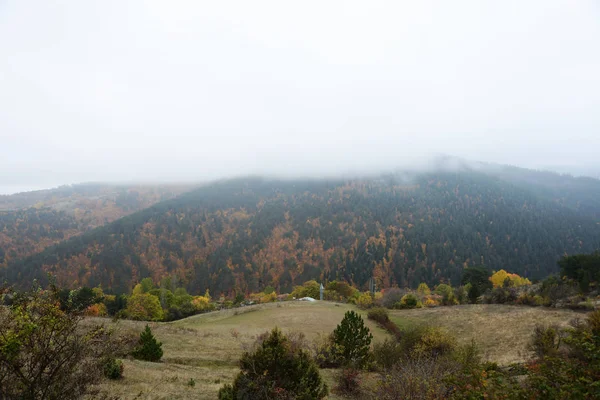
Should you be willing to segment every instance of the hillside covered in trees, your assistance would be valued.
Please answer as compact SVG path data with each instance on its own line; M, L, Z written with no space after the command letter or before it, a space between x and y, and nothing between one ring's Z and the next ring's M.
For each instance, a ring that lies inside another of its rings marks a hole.
M12 260L28 256L41 251L49 246L157 203L174 197L189 189L189 186L181 185L145 185L130 186L98 184L80 184L82 185L65 186L54 189L29 192L0 196L0 268Z
M46 281L47 273L54 274L63 286L100 285L106 290L116 292L128 291L143 278L149 276L156 282L169 274L196 294L208 289L213 293L230 293L234 291L258 291L270 284L282 292L310 279L324 280L343 279L362 287L374 275L379 287L416 285L420 283L458 282L466 266L481 265L494 270L507 269L530 279L541 278L558 271L557 260L565 254L586 253L600 248L600 221L592 201L584 208L577 208L575 200L560 201L545 186L529 182L528 186L485 172L464 169L459 172L422 173L399 173L375 178L348 180L271 180L252 178L221 181L197 189L69 239L32 256L11 262L0 272L10 283L29 284L33 278ZM600 182L593 179L589 191L598 190ZM556 180L579 179L555 175Z

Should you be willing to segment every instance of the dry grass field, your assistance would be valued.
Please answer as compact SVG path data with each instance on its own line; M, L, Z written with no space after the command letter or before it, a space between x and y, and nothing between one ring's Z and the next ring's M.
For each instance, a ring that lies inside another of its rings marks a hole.
M276 326L287 332L295 331L304 333L310 342L319 335L331 333L342 319L346 310L358 310L350 305L325 302L285 302L260 305L204 314L169 323L150 323L153 333L163 344L164 355L161 363L152 363L135 360L125 360L124 380L116 381L108 381L101 385L101 390L110 396L125 400L136 399L215 399L219 389L223 384L232 382L238 371L237 362L245 348L255 342L256 336ZM118 330L140 332L145 327L145 322L122 320L115 325ZM360 312L373 333L375 342L382 340L388 335L385 331L366 319L366 312ZM324 376L332 387L333 381L333 371L324 371ZM111 324L110 320L93 318L88 320L89 323L105 322ZM189 386L190 379L194 380L195 386Z
M348 310L357 308L350 305L321 302L286 302L253 306L204 314L169 323L150 323L153 333L163 344L164 355L161 363L152 363L134 360L125 360L124 380L104 382L99 388L111 398L129 399L215 399L219 388L225 383L231 382L238 371L237 362L244 349L254 343L257 335L278 326L285 332L297 331L304 333L309 341L320 335L332 332ZM582 315L570 311L496 305L475 305L396 311L390 312L394 322L401 326L420 324L440 325L452 332L464 343L474 338L478 342L486 358L505 364L523 359L528 338L536 322L566 324L570 319ZM118 330L140 333L146 323L123 320L115 324ZM387 333L366 319L366 312L361 312L373 333L375 342L387 338ZM324 369L323 374L329 385L333 386L334 371ZM102 322L112 324L108 319L89 319L88 323ZM195 382L193 386L189 384L191 379ZM331 399L338 398L332 394Z
M402 327L413 325L427 325L443 327L456 336L460 343L467 343L474 339L478 345L485 359L504 365L525 360L528 356L526 348L535 324L557 324L565 327L571 319L578 318L585 318L585 314L569 310L492 304L490 305L468 305L422 309L390 311L390 316L393 322Z

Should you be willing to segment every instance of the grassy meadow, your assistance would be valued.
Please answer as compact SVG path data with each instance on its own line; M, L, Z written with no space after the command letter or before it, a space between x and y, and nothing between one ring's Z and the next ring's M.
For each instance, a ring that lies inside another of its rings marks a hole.
M302 332L310 342L321 334L328 334L334 330L348 310L357 310L354 306L327 302L285 302L258 305L208 313L169 323L149 323L156 338L163 343L164 356L159 364L134 360L124 360L124 379L117 381L105 381L100 388L105 394L122 399L215 399L219 389L223 384L232 382L238 371L238 360L245 349L255 342L258 335L277 326L285 332ZM123 331L141 332L147 322L122 320L116 323L116 329ZM381 341L389 335L366 317L366 312L360 311L372 332L375 341ZM333 384L333 371L324 370L324 376L331 387ZM88 323L107 322L112 325L109 319L89 318ZM189 386L190 379L194 380L195 386Z
M523 361L527 358L527 345L536 324L540 324L565 326L574 318L585 318L585 314L571 310L492 304L479 304L477 305L464 305L419 309L390 311L390 319L401 328L413 325L427 325L443 327L455 336L460 344L465 344L473 340L477 343L484 358L502 365Z
M237 362L243 351L256 341L256 336L278 325L284 332L303 332L310 342L320 335L332 332L348 310L357 310L353 305L325 302L285 302L259 305L204 314L169 323L149 323L155 335L163 344L164 355L161 363L152 363L135 360L124 360L125 370L123 379L118 381L106 381L98 388L110 398L134 399L215 399L219 388L225 383L231 382L238 371ZM486 358L503 364L524 360L526 345L535 323L554 323L565 325L572 319L583 315L571 311L497 305L466 305L451 307L391 311L391 317L400 327L421 324L445 327L457 336L460 342L468 342L473 338L478 342ZM145 322L122 320L115 324L117 330L139 333L145 326ZM375 341L382 341L389 335L367 318L365 311L360 311L372 332ZM334 384L334 370L324 370L323 374L331 389ZM101 322L112 324L108 319L89 318L89 324Z

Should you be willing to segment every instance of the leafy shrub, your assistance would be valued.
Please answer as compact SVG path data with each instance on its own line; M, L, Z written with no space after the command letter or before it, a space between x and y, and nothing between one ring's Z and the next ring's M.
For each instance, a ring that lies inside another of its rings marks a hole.
M367 292L360 294L360 295L356 300L356 305L360 308L362 309L366 309L372 306L373 302L372 295L368 292Z
M234 298L233 303L235 305L239 305L245 301L245 297L243 293L237 293Z
M12 304L8 307L0 306L0 399L78 399L90 393L90 388L102 375L102 359L113 356L112 332L101 326L86 328L82 321L81 311L86 308L78 306L61 311L58 289L53 287L44 291L36 288L30 292L11 294Z
M85 309L84 313L86 316L99 317L103 317L108 315L108 312L105 304L101 303L97 303L89 306Z
M401 361L404 356L404 349L397 340L386 338L383 342L379 342L374 344L373 351L373 357L376 364L381 368L385 370L393 367L396 363Z
M600 385L598 385L598 376L600 376L600 309L589 314L585 322L577 320L572 322L572 327L561 332L565 335L544 329L534 332L534 343L538 343L538 353L543 356L529 363L529 374L525 384L526 389L531 398L564 399L585 399L600 398ZM558 349L556 348L559 338L564 346Z
M453 287L447 284L441 284L437 286L436 285L435 292L436 294L441 296L442 298L442 304L447 306L449 305L453 305L458 304L458 302L455 297Z
M470 303L475 304L479 301L478 300L482 293L481 292L480 286L476 285L473 285L469 287L467 295L469 299Z
M426 283L420 283L417 289L417 293L423 296L426 296L431 294L431 290L430 289Z
M208 296L195 296L191 302L191 303L196 311L200 312L204 312L211 311L215 309L215 305L211 302L211 298Z
M368 313L368 319L370 319L381 324L384 324L390 321L389 316L387 309L380 307L375 307L377 308L372 308Z
M157 321L161 320L163 317L163 310L157 297L150 294L142 293L132 295L127 301L127 305L126 312L129 318L136 320Z
M536 325L530 342L528 348L539 358L550 356L556 356L561 344L561 330L557 325L551 326Z
M263 291L264 294L268 295L274 293L275 293L275 288L272 286L266 286L264 290Z
M339 296L344 299L349 299L355 297L359 293L357 289L353 287L346 282L342 281L330 281L326 286L326 291L329 291L330 293L335 292ZM331 299L336 301L337 299Z
M481 362L481 358L479 349L474 340L469 343L461 346L456 347L452 355L452 358L460 363L464 367L474 367L478 366Z
M162 358L163 352L161 347L162 343L158 342L152 333L150 327L146 324L145 330L141 333L137 348L131 354L137 359L154 362L158 362Z
M320 284L314 280L305 282L302 286L296 286L292 292L291 295L296 298L311 297L316 299L320 299Z
M425 357L430 358L437 358L452 353L456 347L456 339L441 328L433 327L414 327L403 331L400 343L404 352L408 357L413 358Z
M276 327L252 352L245 352L240 360L241 371L235 379L233 385L226 385L220 389L218 396L219 400L240 399L252 399L263 400L280 398L289 399L321 399L327 396L328 390L319 373L318 367L311 359L308 353L301 349L294 349L287 337Z
M469 303L469 299L468 294L469 287L461 286L459 286L454 288L454 295L455 303L461 304L465 304Z
M536 306L538 305L535 300L535 296L534 295L527 292L522 292L524 293L520 293L515 301L515 304L521 305Z
M360 378L360 374L359 370L349 367L345 367L338 371L336 378L337 385L336 390L346 395L355 395L360 392L361 387Z
M468 285L468 296L471 303L476 303L478 299L487 289L491 289L493 285L489 279L491 272L483 267L468 267L463 272L463 276L460 282L467 287Z
M369 329L365 324L361 316L353 311L348 311L341 322L333 332L333 341L336 346L335 349L338 353L338 355L345 365L351 365L357 368L365 367L369 359L370 351L370 345L373 337Z
M419 304L419 300L414 294L410 293L407 293L409 294L404 295L399 303L396 304L395 308L404 309L412 309L418 307L420 303Z
M381 302L381 306L388 308L394 308L395 304L401 301L402 297L406 294L406 290L404 290L397 288L390 288L384 290Z
M341 352L337 347L333 339L333 333L328 335L320 335L313 341L312 348L312 354L314 360L320 368L336 368L342 365L343 361L340 356Z
M563 280L555 276L550 276L543 281L538 293L546 299L546 305L551 306L555 306L563 300L577 294L578 288L575 283Z
M439 304L436 300L429 296L425 299L425 300L423 304L426 307L435 307L439 306Z
M502 269L494 273L490 278L489 278L495 288L498 287L517 287L527 285L531 285L529 279L521 277L517 274L509 273L503 269Z
M383 373L376 392L377 399L386 400L409 399L445 399L449 391L449 387L444 378L459 368L456 364L428 358L404 359L392 368Z
M488 303L498 304L513 303L515 302L518 296L517 291L514 287L496 287L490 292L485 297L485 301Z
M225 384L224 386L219 389L218 395L218 399L221 400L236 400L234 389L232 385L230 384Z
M546 306L550 304L550 300L548 298L544 298L544 297L540 295L536 295L533 297L534 305L539 306Z
M266 303L273 302L277 300L277 294L274 292L270 292L272 293L262 295L260 298L260 303Z
M114 380L119 379L123 377L123 373L124 367L122 361L118 360L113 357L105 358L103 365L103 370L104 376L110 379Z

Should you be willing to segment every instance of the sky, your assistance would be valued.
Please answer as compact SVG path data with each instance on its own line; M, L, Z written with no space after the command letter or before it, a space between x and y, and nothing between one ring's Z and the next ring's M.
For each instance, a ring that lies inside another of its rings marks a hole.
M600 2L595 0L411 1L161 1L35 1L0 0L0 194L89 181L133 182L199 181L248 174L322 176L347 172L366 172L419 164L433 154L446 154L469 159L538 168L600 169Z

